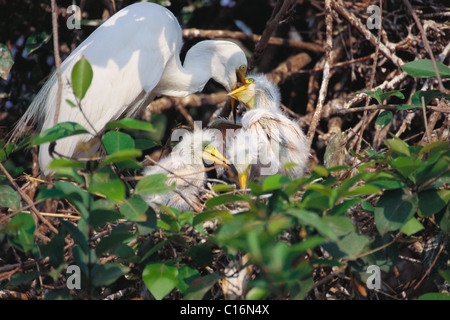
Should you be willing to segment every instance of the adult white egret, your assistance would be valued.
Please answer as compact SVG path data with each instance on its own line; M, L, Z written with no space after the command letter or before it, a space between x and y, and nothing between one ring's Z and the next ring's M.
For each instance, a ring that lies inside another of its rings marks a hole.
M229 91L237 87L237 81L245 78L247 63L246 56L239 46L232 42L219 40L208 40L199 42L188 51L183 66L180 60L180 52L182 45L182 31L177 19L168 9L154 3L140 2L126 7L115 14L100 26L68 56L61 66L63 85L61 103L58 122L70 121L79 123L93 133L100 132L108 122L123 116L130 117L156 97L162 95L181 97L203 90L206 83L212 78ZM54 73L40 91L16 127L12 136L14 140L22 135L27 125L36 125L38 130L42 131L53 126L56 107L58 82ZM74 93L69 82L73 66L84 56L90 63L93 70L93 78L90 86L81 103L83 112L76 108L71 107L67 100L75 101ZM81 156L77 147L81 141L88 141L93 137L87 134L64 138L58 141L54 150L59 154L69 157ZM48 151L48 144L40 147L39 159L40 166L46 175L51 172L46 168L52 158Z
M231 97L245 104L250 110L244 113L242 120L242 130L233 138L233 142L227 149L227 157L236 168L240 176L241 187L245 187L246 181L249 175L264 177L275 174L284 174L292 178L300 177L307 172L310 150L306 137L297 123L286 116L281 109L281 97L278 87L267 79L265 75L259 74L247 79L243 86L229 93Z
M190 132L184 132L181 136L181 141L175 146L170 154L154 165L148 167L144 171L145 176L156 174L165 174L169 178L167 184L170 185L175 182L176 186L174 190L164 194L144 197L148 204L154 207L158 204L169 206L185 211L195 209L197 200L197 196L206 182L207 178L206 170L204 162L211 164L216 164L221 166L228 167L226 160L214 144L221 141L215 139L215 130L194 130L194 133ZM176 140L176 135L171 137Z

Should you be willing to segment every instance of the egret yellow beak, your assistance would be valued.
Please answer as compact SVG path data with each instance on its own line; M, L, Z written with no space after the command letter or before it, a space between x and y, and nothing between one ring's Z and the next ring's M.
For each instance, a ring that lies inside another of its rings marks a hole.
M248 166L243 174L239 174L239 181L241 189L246 189L247 187L247 183L249 174L251 167L249 164Z
M230 166L226 163L228 163L227 159L216 149L210 144L209 143L204 146L204 147L202 151L202 155L204 160L216 164L223 166L226 168L230 168Z
M245 65L241 65L236 71L237 78L240 83L245 84L246 82L246 77L247 66ZM237 112L235 99L232 98L230 103L231 103L232 112L233 116L234 123L236 124ZM238 83L236 83L236 84L232 89L233 91L237 89L238 87Z
M248 108L253 108L255 104L255 99L254 80L251 78L246 78L245 80L245 84L239 88L238 88L234 90L227 94L231 97L231 98L239 101L245 104Z

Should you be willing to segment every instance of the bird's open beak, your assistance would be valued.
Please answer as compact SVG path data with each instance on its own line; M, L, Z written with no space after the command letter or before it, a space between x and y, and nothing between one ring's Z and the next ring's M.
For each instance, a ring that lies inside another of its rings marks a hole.
M202 153L204 161L210 161L208 162L223 166L226 168L230 168L230 167L226 158L216 149L210 144L207 144L203 149Z
M246 82L246 68L239 68L236 72L237 78L239 83L245 84ZM232 96L231 102L230 100L231 105L234 123L236 123L237 114L236 101ZM232 89L232 91L236 90L239 86L237 82L236 84Z
M239 101L243 103L248 107L253 108L255 104L255 95L254 90L251 89L255 86L253 82L247 82L242 86L228 93L228 94L231 98Z

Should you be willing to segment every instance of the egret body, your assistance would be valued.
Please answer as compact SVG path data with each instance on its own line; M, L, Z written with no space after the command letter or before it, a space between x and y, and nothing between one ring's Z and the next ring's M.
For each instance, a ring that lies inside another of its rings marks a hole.
M248 79L245 85L228 94L245 104L250 110L245 113L242 118L242 129L234 138L234 146L230 146L230 153L226 155L234 165L241 177L241 186L249 174L264 177L275 174L283 174L293 178L299 177L307 173L310 154L308 142L306 137L297 123L287 117L281 109L281 99L278 87L267 79L264 75L260 74ZM247 155L243 162L238 159L243 153ZM251 143L244 143L246 138ZM247 136L244 140L239 136Z
M145 169L144 174L146 176L156 174L164 174L168 176L168 186L175 182L176 186L174 190L164 194L151 196L145 198L149 205L153 206L160 204L176 208L185 211L195 209L195 203L198 202L197 196L206 182L207 176L204 161L211 164L217 164L221 166L228 167L225 159L220 152L213 146L214 142L214 131L204 130L195 130L194 133L187 132L181 136L181 141L173 149L169 155L162 159L156 164Z
M65 59L61 66L62 78L62 96L58 122L70 121L79 123L92 133L101 132L107 122L123 117L130 117L156 97L163 95L181 97L203 90L204 86L211 78L221 84L228 91L236 88L238 79L244 80L247 62L244 52L235 44L229 41L213 40L200 41L187 52L183 65L180 60L180 51L182 47L182 30L175 16L167 9L154 3L142 2L125 7L102 24ZM55 72L40 91L14 130L12 139L16 139L22 135L27 125L36 125L38 130L46 130L54 125L58 85ZM65 100L76 101L70 83L72 68L84 56L90 63L93 70L93 78L90 86L81 103L83 113L77 108L71 107ZM77 148L80 142L89 141L93 136L85 134L61 139L56 142L55 152L68 157L82 156ZM48 150L48 143L40 146L39 163L45 174L51 173L47 167L52 158Z

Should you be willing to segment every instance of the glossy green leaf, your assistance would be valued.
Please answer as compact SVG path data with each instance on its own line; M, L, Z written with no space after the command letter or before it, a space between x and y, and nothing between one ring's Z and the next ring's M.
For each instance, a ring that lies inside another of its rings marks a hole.
M14 236L8 238L9 243L13 245L16 248L24 252L27 252L35 247L34 240L34 234L36 229L36 225L34 220L32 216L27 213L22 212L10 218L12 219L7 223L7 228Z
M390 231L395 231L400 229L406 222L412 218L418 207L418 198L416 194L411 194L402 189L397 189L393 190L387 190L380 198L375 209L374 216L376 225L381 235L383 235Z
M148 264L143 271L142 278L145 284L155 299L160 300L168 294L177 286L178 282L178 270L176 267L161 263L154 263L152 264Z
M332 240L337 240L337 237L332 228L325 222L316 214L312 212L306 210L298 209L291 209L287 212L289 213L299 220L300 225L309 226L316 228L320 234Z
M205 204L207 208L213 208L213 207L225 204L232 202L242 201L247 199L247 197L233 194L223 194L225 195L220 195L212 198L208 200Z
M49 142L55 141L66 137L71 136L83 134L89 134L89 131L79 124L72 122L61 122L39 134L32 142L33 147L34 146Z
M446 189L438 190L433 189L431 190L427 190L419 193L419 214L423 217L430 216L437 213L445 207L449 203L450 199L450 190L444 190Z
M184 300L202 300L205 295L220 279L218 275L209 275L196 279L190 284L189 288L185 291Z
M414 77L436 77L435 69L431 60L427 59L422 59L406 63L401 68L410 75ZM450 77L450 68L445 65L441 63L436 61L437 69L439 74L442 78L446 78Z
M385 142L386 145L392 150L397 153L405 155L409 157L411 156L408 144L404 142L398 138L393 138L395 139L387 139Z
M152 124L148 122L143 121L130 118L125 118L115 121L108 122L105 128L108 129L113 129L118 128L125 129L140 130L145 131L154 132L154 130Z
M108 286L115 282L120 276L127 274L131 269L121 264L115 263L106 263L108 264L98 265L93 269L92 274L92 281L93 285L97 287L104 286Z
M93 71L91 66L87 59L83 56L74 66L72 70L71 77L73 91L78 99L81 100L84 98L87 91L92 81L93 77Z
M103 166L111 164L128 160L133 160L137 157L139 157L143 154L140 150L134 149L128 149L124 150L118 151L107 156L101 161L100 166Z
M13 211L20 209L20 203L21 199L18 193L11 187L7 185L0 185L0 206L1 206L15 210Z
M170 186L167 186L168 179L166 175L162 174L157 174L151 175L146 176L136 184L135 193L142 196L149 196L157 194L162 194L167 192L171 190L175 187L175 183Z
M11 52L7 46L3 44L0 43L0 78L4 79L6 80L14 63L14 57L13 57Z
M232 219L232 215L226 210L215 210L211 211L204 211L196 215L194 219L193 220L193 225L195 226L200 223L202 223L209 220L215 219L219 219L224 221Z
M142 222L147 220L147 216L146 212L149 208L148 205L144 199L138 195L133 195L133 196L125 200L121 206L120 211L128 220L133 221L142 221Z
M111 155L117 152L123 151L124 150L135 149L135 144L133 138L128 134L122 132L114 131L108 131L102 138L102 142L108 154Z
M288 183L291 181L288 177L281 175L273 175L265 178L262 184L263 190L264 191L269 191L282 188L283 187Z
M380 113L375 122L375 124L383 128L389 124L392 121L393 115L391 111L387 111L385 110Z
M125 196L125 187L123 183L112 170L108 167L104 167L96 171L93 175L89 177L88 182L88 191L95 194L99 194L118 203L122 202Z
M415 218L412 218L403 225L400 230L402 232L408 236L412 235L424 229L423 225Z
M450 300L450 294L448 293L426 293L418 298L418 300L441 300L446 301Z

